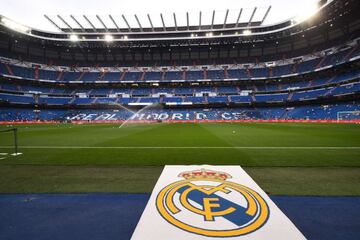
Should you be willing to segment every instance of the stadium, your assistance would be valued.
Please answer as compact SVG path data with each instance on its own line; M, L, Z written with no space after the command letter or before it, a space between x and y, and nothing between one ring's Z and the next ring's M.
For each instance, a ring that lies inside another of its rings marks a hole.
M193 10L190 2L181 13L165 8L162 13L146 13L147 1L134 0L135 12L128 13L125 7L114 15L111 5L114 1L106 0L106 14L86 14L86 8L72 14L31 13L27 16L13 18L20 9L0 13L0 239L165 239L230 239L295 239L360 239L360 97L360 2L356 0L309 0L309 7L302 12L283 18L275 16L287 10L283 0L268 0L269 6L243 6L241 2L230 6L225 1L210 11L206 7ZM153 196L159 190L158 199L173 173L190 185L163 193L165 201L152 205ZM235 217L226 211L248 203L248 212L252 202L251 197L255 198L257 212L253 219ZM257 223L266 209L270 212L256 230L246 231L246 226ZM186 209L205 217L200 221L183 213ZM241 178L254 182L250 190L241 187ZM219 218L213 210L226 205L230 206ZM202 186L193 183L207 180L213 183ZM40 15L40 21L35 22L31 14ZM213 182L221 182L227 186L221 189ZM11 1L4 1L3 5L11 9ZM294 0L294 9L303 3ZM135 4L144 4L144 9L135 8ZM213 185L222 193L211 192ZM289 236L278 227L288 228ZM153 223L154 234L147 232ZM18 0L19 6L27 6L23 1ZM211 202L220 199L219 206ZM232 187L234 192L225 197Z

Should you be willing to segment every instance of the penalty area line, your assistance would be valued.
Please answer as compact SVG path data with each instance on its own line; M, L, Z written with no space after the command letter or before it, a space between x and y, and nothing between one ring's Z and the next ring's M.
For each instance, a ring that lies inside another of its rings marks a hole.
M320 150L360 150L360 147L344 147L322 146L315 147L307 146L302 147L290 146L233 146L19 146L19 148L26 149L255 149L262 150L260 149L269 150L315 150L319 149ZM0 148L11 148L13 147L7 146L0 146Z

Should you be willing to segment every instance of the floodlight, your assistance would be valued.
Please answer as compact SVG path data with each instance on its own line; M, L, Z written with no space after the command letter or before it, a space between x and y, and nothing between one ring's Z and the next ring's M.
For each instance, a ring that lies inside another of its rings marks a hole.
M105 35L104 39L106 40L104 41L110 42L114 40L112 39L114 39L112 35L106 34L108 35Z
M243 35L248 36L252 34L252 31L248 29L243 31Z
M295 22L297 23L302 22L310 18L316 14L319 8L319 6L317 2L313 2L312 4L302 4L304 5L300 6L299 13L295 18Z
M71 35L70 36L70 40L74 42L78 41L79 39L79 37L77 35L73 34Z

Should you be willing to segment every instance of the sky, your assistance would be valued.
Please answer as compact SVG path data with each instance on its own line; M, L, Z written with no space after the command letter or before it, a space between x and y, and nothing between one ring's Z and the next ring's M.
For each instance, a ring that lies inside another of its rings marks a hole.
M215 19L215 23L222 24L224 21L226 10L229 9L229 13L227 22L236 22L237 17L240 9L244 9L240 22L245 22L249 20L254 6L259 8L253 20L261 20L267 9L271 4L272 8L264 24L271 24L289 19L305 12L315 4L319 0L215 0L181 0L177 1L171 0L65 0L0 0L1 9L0 14L4 16L33 28L50 31L59 31L43 17L44 13L54 18L60 26L64 24L55 17L58 14L64 16L65 20L72 24L75 24L69 16L71 14L76 16L82 25L89 27L81 15L86 14L96 27L101 27L100 23L94 15L99 14L108 27L115 27L107 15L112 14L121 27L127 27L121 16L123 13L132 27L138 27L134 14L137 14L140 21L143 27L151 27L147 17L148 12L151 16L154 26L162 26L160 13L163 13L164 19L167 26L174 26L174 19L172 14L176 12L178 25L186 25L186 12L190 13L190 25L199 25L199 11L202 11L202 24L211 24L212 11L216 9Z

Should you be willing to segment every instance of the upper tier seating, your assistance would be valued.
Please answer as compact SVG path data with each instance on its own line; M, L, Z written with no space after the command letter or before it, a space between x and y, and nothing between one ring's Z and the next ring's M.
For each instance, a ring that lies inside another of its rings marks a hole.
M240 91L249 90L253 90L254 92L285 91L292 89L299 89L319 87L337 83L343 83L347 81L356 81L360 76L360 71L357 71L349 73L345 73L330 77L321 78L308 81L300 81L285 83L266 83L248 84L240 87L232 86L217 86L219 87L210 86L176 87L154 87L150 88L140 87L107 87L95 88L94 86L85 88L56 87L52 86L52 87L33 85L30 82L26 84L19 84L15 81L13 82L0 83L0 91L23 93L40 93L55 96L59 95L60 96L69 95L73 96L77 93L84 93L91 96L105 97L111 94L121 93L133 96L144 97L159 93L163 94L186 95L193 95L196 93L215 93L218 95L237 95Z
M161 81L181 80L194 81L208 79L216 80L227 79L237 79L241 80L269 78L276 78L293 74L302 74L314 71L323 67L337 65L348 61L355 56L360 56L360 51L358 46L357 46L328 55L314 58L303 62L293 63L288 63L284 62L284 64L272 67L265 67L264 64L258 64L254 67L250 67L246 66L236 70L234 66L226 70L222 69L216 70L211 69L207 70L175 70L173 69L165 71L159 69L149 70L145 70L127 71L129 70L111 72L93 71L62 71L50 70L38 69L38 67L27 67L11 65L0 62L0 74L5 75L11 75L32 80L47 80L68 82L71 81L80 81L84 82L107 81L113 82L126 81L152 81L156 80Z

